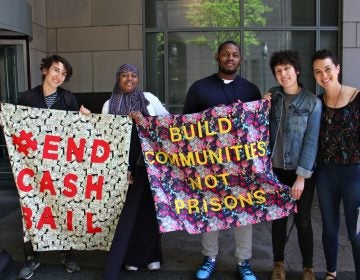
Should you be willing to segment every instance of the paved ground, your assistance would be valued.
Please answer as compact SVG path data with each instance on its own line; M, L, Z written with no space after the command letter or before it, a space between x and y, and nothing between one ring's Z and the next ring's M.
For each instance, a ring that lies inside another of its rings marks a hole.
M200 235L190 235L184 232L164 233L162 241L163 246L164 262L160 271L152 272L142 269L137 272L125 272L122 279L183 279L194 279L193 274L202 260L200 252ZM23 252L21 216L15 187L12 180L0 180L0 249L7 249L11 254L15 262L11 270L5 280L12 280L17 278L17 272L24 257ZM55 252L41 253L41 265L32 279L36 280L53 279L77 279L96 280L101 279L102 268L106 258L106 252L100 251L93 251L85 252L76 252L77 258L81 266L81 271L72 275L66 273L59 263L59 255ZM269 279L272 263L271 244L270 223L262 223L253 226L253 255L252 264L259 280ZM234 273L235 263L233 256L233 245L232 230L223 231L220 238L220 250L217 271L211 279L238 279ZM346 235L346 231L342 220L340 235L339 262L339 270L338 279L350 280L355 278L354 268L352 258L351 247ZM316 198L313 207L314 249L314 266L318 280L322 279L325 272L325 264L321 242L321 220ZM296 229L294 228L286 248L286 260L287 280L293 280L301 279L301 260L297 243Z

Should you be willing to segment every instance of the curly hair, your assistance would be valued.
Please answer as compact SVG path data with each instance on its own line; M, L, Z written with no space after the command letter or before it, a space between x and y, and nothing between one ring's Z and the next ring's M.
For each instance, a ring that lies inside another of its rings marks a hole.
M294 67L295 70L298 74L299 72L298 76L300 75L301 71L301 63L299 55L297 51L291 50L284 50L280 51L277 51L273 53L272 53L269 64L272 72L275 77L275 67L278 65L283 65L288 64Z
M65 82L69 81L72 76L73 72L72 66L70 64L66 59L56 54L53 54L53 55L46 57L42 59L42 63L40 65L40 69L42 73L44 69L49 69L53 63L57 63L61 62L64 66L66 71L66 75ZM45 75L42 75L42 79L44 82L45 76Z

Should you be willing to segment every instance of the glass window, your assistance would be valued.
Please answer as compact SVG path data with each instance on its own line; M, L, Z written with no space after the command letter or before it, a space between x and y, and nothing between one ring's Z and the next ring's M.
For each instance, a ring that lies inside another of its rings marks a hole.
M279 50L292 49L297 50L301 59L301 71L300 80L308 90L315 92L315 82L312 76L311 63L311 55L315 52L316 40L316 33L313 31L258 31L254 35L260 43L256 46L252 46L243 54L242 71L242 75L256 84L257 84L261 92L266 92L271 87L276 86L276 81L273 75L269 64L272 53Z
M246 27L253 26L279 26L283 27L288 26L310 26L315 25L316 20L315 13L315 9L316 1L312 0L300 0L302 1L294 0L276 0L278 1L270 0L255 0L253 1L244 1L244 24Z
M316 49L327 47L337 52L339 25L338 11L340 5L339 1L332 0L197 0L144 0L145 14L146 88L156 94L164 102L171 112L181 113L188 89L194 81L209 75L217 71L217 65L214 56L219 45L226 40L232 40L240 44L243 60L240 69L240 74L256 84L263 92L277 84L268 65L272 51L290 49L298 50L302 61L301 80L309 90L315 91L316 87L311 68L310 61L312 55Z
M167 7L168 15L168 24L169 28L181 28L188 27L203 28L226 27L236 27L240 26L240 1L236 0L224 0L220 1L208 0L197 1L191 0L178 0L176 1L168 1Z
M164 1L158 0L146 0L145 2L144 0L145 14L145 24L147 28L160 28L164 27Z
M165 85L164 54L164 37L163 33L151 33L146 35L146 90L151 92L160 98L163 102L166 100L164 87Z
M338 53L338 32L330 31L321 31L320 34L320 44L319 49L320 49L326 48L331 50L333 51L331 52Z
M17 104L18 96L28 89L28 68L27 53L28 47L26 39L0 39L0 101L8 103ZM8 153L6 148L4 135L2 129L0 129L0 179L8 179L12 178L11 168Z
M28 89L28 81L26 53L26 40L0 40L0 101L9 103L16 104L19 95Z
M321 26L337 26L339 21L339 15L338 15L340 8L339 10L339 5L338 0L321 0L320 3L320 22Z

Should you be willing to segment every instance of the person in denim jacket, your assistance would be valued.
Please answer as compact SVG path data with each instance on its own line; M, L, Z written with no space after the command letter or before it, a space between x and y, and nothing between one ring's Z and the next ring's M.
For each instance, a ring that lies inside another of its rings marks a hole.
M291 187L291 194L297 201L298 212L293 215L298 235L298 241L303 261L303 279L315 280L313 265L313 234L311 222L311 209L315 186L311 178L316 158L320 125L321 109L322 105L320 99L303 87L299 80L301 68L298 52L291 50L273 52L270 61L270 67L279 86L271 88L264 98L271 100L270 123L270 134L271 158L274 172L281 182ZM284 253L287 236L287 217L272 221L272 238L274 266L271 279L276 280L285 279Z

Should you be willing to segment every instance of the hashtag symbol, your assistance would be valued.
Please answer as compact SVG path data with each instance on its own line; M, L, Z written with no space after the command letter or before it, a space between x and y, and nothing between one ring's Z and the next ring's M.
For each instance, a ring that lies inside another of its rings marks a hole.
M33 135L31 132L28 132L28 133L23 130L21 131L20 132L20 136L13 135L12 137L13 143L16 147L18 152L20 153L24 153L25 156L27 156L29 152L29 149L33 150L34 152L37 148L37 141L32 139Z

